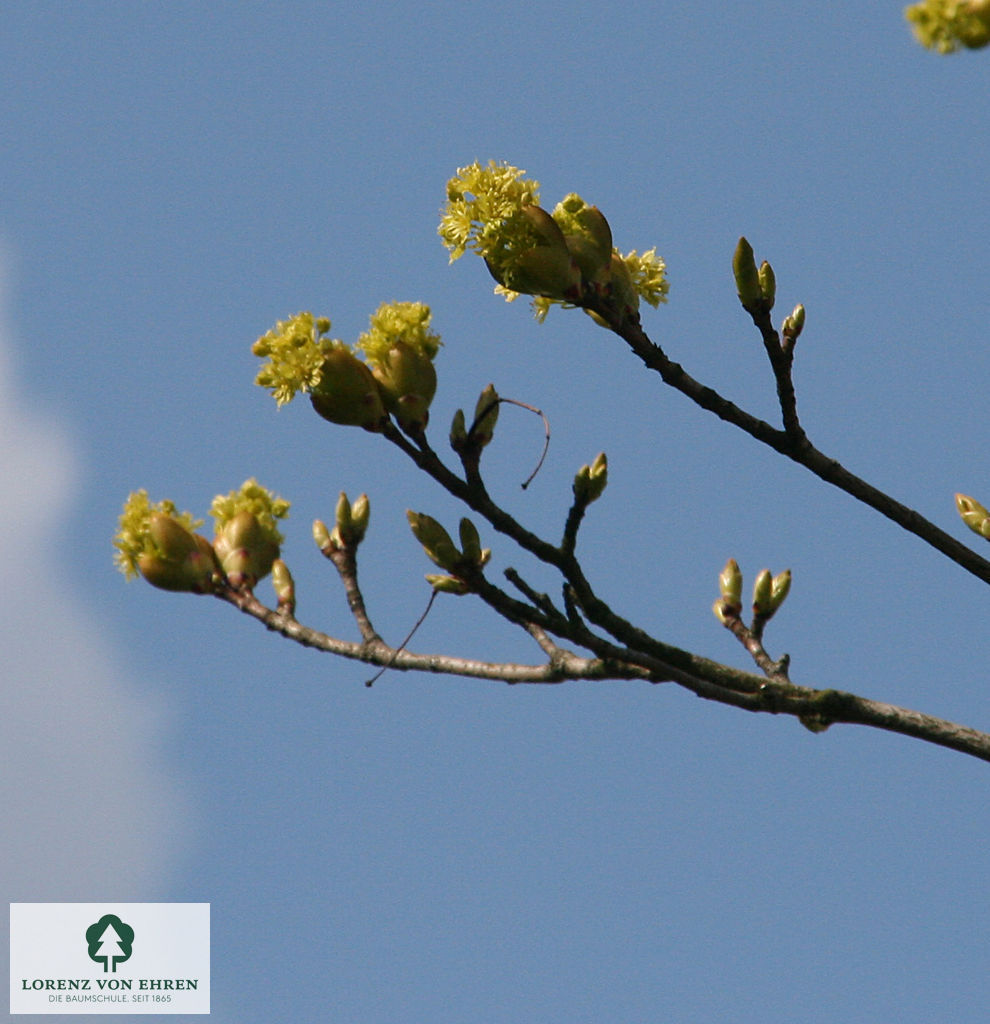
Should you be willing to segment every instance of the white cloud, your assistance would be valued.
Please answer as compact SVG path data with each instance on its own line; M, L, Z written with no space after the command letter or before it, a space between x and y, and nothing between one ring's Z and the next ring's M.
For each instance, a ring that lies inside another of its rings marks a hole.
M32 901L159 898L189 828L182 794L167 775L160 739L169 724L167 707L127 678L105 626L71 589L61 587L53 553L55 534L71 511L81 463L78 449L64 429L25 406L14 377L13 336L5 303L8 260L0 254L0 561L0 618L4 636L0 657L0 741L5 769L0 774L0 858L8 899Z

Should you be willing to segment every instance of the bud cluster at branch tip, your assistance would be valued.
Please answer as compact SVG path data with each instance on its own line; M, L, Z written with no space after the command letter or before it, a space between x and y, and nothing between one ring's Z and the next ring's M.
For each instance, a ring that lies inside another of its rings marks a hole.
M918 41L924 46L942 54L952 53L961 48L980 49L990 44L990 0L924 0L908 7L904 12Z
M753 595L753 610L754 618L758 618L766 622L773 616L785 600L790 588L792 575L789 569L773 577L769 570L764 569L757 576L754 582Z
M775 275L769 263L765 261L757 268L754 253L751 245L745 237L740 237L733 255L732 266L738 297L744 309L753 315L768 312L772 309L775 301L776 287Z
M331 542L338 547L356 547L364 538L370 518L370 504L367 494L361 494L352 504L343 490L339 497L335 510L335 527L330 536Z
M599 498L604 491L607 484L608 474L607 458L604 452L598 454L591 465L583 465L574 478L573 489L575 500L580 504L586 506Z
M469 519L461 518L459 529L460 551L444 528L435 518L407 509L407 518L413 533L430 559L440 568L445 570L445 575L428 575L427 579L436 591L463 594L470 592L470 581L490 560L491 550L482 548L477 529Z
M251 589L261 579L270 573L284 539L277 527L277 521L288 516L289 503L261 486L254 478L245 481L239 490L214 498L209 514L215 518L214 550L231 585Z
M423 430L428 422L428 410L436 391L437 379L433 361L441 344L439 336L429 330L431 311L423 302L383 303L370 318L370 329L360 336L356 348L363 352L379 385L386 408L396 419L402 429L410 434Z
M439 336L429 330L430 308L421 302L383 303L370 318L370 328L353 348L328 337L331 320L304 312L282 321L253 344L252 353L267 360L257 374L256 383L270 390L278 405L286 404L299 392L308 394L314 410L323 418L335 424L360 427L373 432L382 431L390 414L404 431L414 433L424 429L437 384L433 360L441 343ZM362 351L367 361L357 358Z
M499 415L500 399L493 385L489 384L481 393L476 404L474 416L471 426L467 428L464 411L458 408L453 418L449 437L451 448L463 458L467 457L477 460L481 450L492 441L495 427Z
M990 539L990 512L981 504L974 499L962 494L956 494L955 499L958 512L964 523L974 532L986 539Z
M769 570L763 569L754 580L752 607L755 628L759 629L772 618L787 597L791 583L791 571L787 570L773 577ZM724 624L739 618L742 611L742 598L743 576L735 559L729 559L719 576L719 586L720 596L713 605L713 614Z
M447 185L447 196L438 230L453 262L470 249L482 257L497 284L496 291L511 302L521 294L533 295L537 318L543 320L552 304L583 307L594 297L606 296L628 316L636 315L640 298L655 307L666 300L668 288L663 260L656 256L655 248L641 254L634 250L624 257L613 247L611 230L602 212L571 192L550 213L539 205L539 183L525 178L523 170L491 161L486 165L476 163L459 169Z

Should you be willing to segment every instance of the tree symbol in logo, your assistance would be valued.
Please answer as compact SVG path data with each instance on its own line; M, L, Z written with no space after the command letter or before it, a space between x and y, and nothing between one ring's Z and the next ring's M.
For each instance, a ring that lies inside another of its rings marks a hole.
M95 962L103 962L105 972L115 972L118 963L126 961L131 955L134 936L134 930L114 914L106 914L88 928L85 934L88 945L88 956Z

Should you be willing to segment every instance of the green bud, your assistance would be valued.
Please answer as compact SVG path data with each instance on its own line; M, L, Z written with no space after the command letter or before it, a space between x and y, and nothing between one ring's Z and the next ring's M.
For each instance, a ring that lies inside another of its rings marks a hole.
M785 338L790 340L792 346L800 335L804 325L805 319L805 307L801 304L797 304L789 316L785 318L782 327L782 332Z
M539 246L518 254L498 282L512 291L563 301L573 301L579 297L582 273L567 247L559 249L546 246Z
M447 575L427 574L426 578L436 592L445 593L450 593L462 596L470 592L469 588L465 582L459 578Z
M738 296L744 309L751 312L758 310L763 299L763 291L752 247L745 237L740 237L735 250L732 263Z
M465 560L477 565L481 561L482 551L478 530L467 517L460 519L459 530L459 536L463 555Z
M474 420L468 434L475 445L480 448L487 446L492 440L495 427L498 419L501 402L494 386L490 383L481 393L476 404Z
M461 553L456 549L448 533L439 522L427 515L407 510L407 517L412 531L430 559L441 568L451 573L456 573L458 566L462 561Z
M561 300L576 299L580 293L581 272L567 247L561 228L547 211L537 205L522 205L518 213L526 228L526 239L537 243L505 257L486 261L492 276L504 287L516 292Z
M753 593L753 610L755 615L765 618L769 616L772 591L772 577L769 570L764 569L757 576L754 582Z
M316 544L323 553L327 554L333 549L333 545L330 533L326 525L322 520L316 519L313 524L313 537Z
M455 413L452 422L449 435L449 442L451 447L455 452L459 452L463 450L467 440L467 431L465 417L464 413L462 409L458 409Z
M206 538L192 532L168 514L156 511L151 513L148 520L148 535L151 542L150 549L136 557L136 567L145 580L157 588L175 592L212 593L221 572L214 549Z
M719 585L722 601L728 606L727 611L733 611L737 616L742 606L742 593L743 577L736 560L730 558L727 562L719 577Z
M585 283L605 283L608 277L613 249L612 233L607 220L597 207L588 205L580 196L572 193L564 198L553 211L553 218L560 225L565 237L567 247L579 268Z
M296 604L294 582L286 563L280 559L276 559L272 565L272 584L278 600L278 610L290 617L294 617Z
M310 397L314 410L323 418L336 424L358 426L370 431L381 431L386 419L386 412L379 386L368 366L342 345L331 349L324 358L319 383L313 388Z
M367 495L361 495L352 505L345 492L341 491L335 510L335 527L330 536L332 545L338 547L356 547L362 540L367 527L370 511Z
M409 433L423 430L428 423L428 410L437 389L437 376L433 361L427 353L402 341L398 341L370 367L380 386L386 409L395 416L401 428Z
M767 261L763 261L760 266L758 273L759 284L765 308L768 312L774 306L776 286L775 276L771 266Z
M352 503L351 510L352 529L354 533L354 539L352 543L358 543L364 538L370 519L370 503L367 494L363 493Z
M217 557L232 586L250 589L261 579L268 575L279 552L279 545L273 538L272 531L265 529L254 514L244 509L224 523L219 529L213 545Z
M964 523L974 532L985 538L990 539L990 514L985 507L974 499L962 494L956 494L955 499L958 512Z
M715 616L723 625L727 625L730 618L734 618L738 616L738 609L734 610L728 606L726 602L720 597L712 604L712 611Z
M786 570L773 578L772 585L770 603L771 614L775 613L785 600L789 592L791 584L792 576L791 570Z
M605 453L599 453L591 465L583 465L574 478L573 489L576 500L586 505L596 500L601 496L607 484L607 458Z

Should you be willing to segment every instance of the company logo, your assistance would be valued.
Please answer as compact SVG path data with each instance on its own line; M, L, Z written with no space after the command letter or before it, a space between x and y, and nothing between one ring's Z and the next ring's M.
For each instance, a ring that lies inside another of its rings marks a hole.
M128 960L131 956L135 930L114 914L106 914L88 928L85 934L90 959L103 965L104 972L116 972L117 964Z
M10 1013L15 1014L208 1014L210 1010L210 905L206 903L10 903Z

